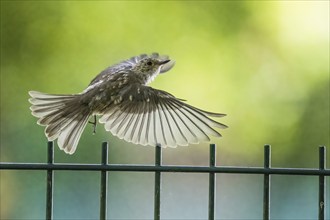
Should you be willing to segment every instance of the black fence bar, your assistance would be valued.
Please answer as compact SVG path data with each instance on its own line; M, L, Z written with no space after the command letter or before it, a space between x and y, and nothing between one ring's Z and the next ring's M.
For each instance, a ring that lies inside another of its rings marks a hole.
M326 179L324 175L320 175L319 178L319 220L324 220L325 218L326 212L325 214L326 200ZM322 145L319 149L319 169L321 170L325 170L326 164L326 148L323 146Z
M265 220L269 220L270 218L270 178L270 174L264 174L264 178L263 195L263 219ZM265 169L269 169L271 165L271 146L269 145L265 145L264 148L264 167Z
M47 220L51 220L53 217L53 180L54 174L53 169L47 169L47 178L46 197L46 218ZM47 162L50 166L51 165L54 163L54 147L53 142L48 142L47 154Z
M108 177L107 172L106 170L102 170L101 173L101 177L100 196L100 220L105 220L107 215L107 195ZM108 163L108 144L107 142L103 142L102 145L101 164L103 165L107 165Z
M155 178L154 197L154 220L160 220L160 202L161 184L161 172L159 171L155 171ZM155 149L155 167L161 167L162 161L162 150L161 146L157 145Z
M218 173L241 174L260 174L283 175L297 175L318 176L322 175L326 176L330 176L330 169L320 170L321 169L280 168L272 168L266 169L262 167L241 167L219 166L214 167L204 166L174 166L164 165L160 166L148 165L137 165L115 164L102 165L98 164L81 164L59 163L50 164L44 163L12 163L4 162L0 164L0 170L46 170L50 169L55 170L60 170L93 171L119 171L142 172L175 172L198 173L208 173L213 172Z
M209 202L208 215L208 219L210 220L214 220L215 218L215 174L214 172L210 172L209 175ZM216 163L216 148L215 144L210 144L210 167L215 167Z
M327 206L326 195L326 176L330 176L330 169L326 169L326 150L325 146L321 146L319 150L319 169L281 168L271 168L271 149L269 145L265 145L264 152L264 167L232 167L216 166L215 160L216 146L210 145L210 166L162 166L162 148L158 145L155 150L155 165L136 165L108 164L108 145L105 141L102 145L102 160L101 164L72 164L54 163L54 147L53 142L48 142L48 154L47 163L12 163L0 162L0 170L47 170L46 212L46 219L52 220L53 216L53 193L54 171L59 170L94 171L101 171L100 208L100 219L106 219L107 205L107 188L108 182L107 175L107 171L120 171L155 172L154 219L160 220L160 204L161 182L161 172L177 172L200 173L209 173L209 219L215 219L215 173L243 174L264 174L264 208L263 219L270 219L270 175L300 175L319 176L319 220L325 220Z

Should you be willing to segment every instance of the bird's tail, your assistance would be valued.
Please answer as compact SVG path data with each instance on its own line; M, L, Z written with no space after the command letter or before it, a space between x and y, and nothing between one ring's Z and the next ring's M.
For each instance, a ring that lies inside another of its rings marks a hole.
M46 126L45 130L45 134L50 142L58 138L57 142L60 149L65 151L65 153L72 154L75 152L78 142L91 114L88 106L80 104L79 99L79 95L56 95L46 94L39 92L34 91L30 91L29 94L31 97L28 101L33 105L30 107L33 116L39 118L38 123L39 125Z

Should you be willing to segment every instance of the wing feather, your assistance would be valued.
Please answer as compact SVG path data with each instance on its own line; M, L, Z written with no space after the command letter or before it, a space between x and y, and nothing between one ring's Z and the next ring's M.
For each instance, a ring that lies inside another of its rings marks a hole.
M138 133L136 133L136 137L134 139L136 144L146 145L147 142L146 142L145 138L141 138L145 136L146 125L146 121L145 121L148 116L148 112L146 111L147 105L147 103L145 102L143 102L143 107L141 112L140 113L140 120L141 118L139 125Z
M182 130L184 134L187 138L188 139L188 143L192 143L196 144L199 143L198 139L196 135L192 129L192 126L189 119L186 115L182 113L182 111L171 103L169 103L171 106L176 116L176 120L179 124L179 127L183 129Z
M125 138L123 139L129 142L132 142L132 139L134 131L134 126L136 122L138 115L139 114L132 114L132 115L129 121L128 120L128 125L126 127L124 131L123 137Z
M172 108L165 102L164 101L164 105L166 106L167 111L166 111L170 116L169 118L171 122L171 128L173 129L173 133L175 137L176 143L179 145L184 146L188 145L189 141L188 143L187 137L184 134L182 129L179 125L176 116L176 114Z
M139 136L141 135L143 124L142 125L143 121L143 116L144 116L143 112L145 107L145 103L143 101L142 106L143 107L139 108L139 109L136 121L135 122L132 133L132 142L136 144L138 144Z
M164 122L164 129L165 133L164 136L167 137L167 143L169 147L175 147L176 145L176 140L173 133L172 127L176 125L175 124L171 124L170 119L168 115L168 109L164 106L163 102L160 102L161 113L163 114Z
M155 146L157 143L155 128L155 113L156 112L153 111L149 112L149 121L147 129L147 134L146 132L147 136L146 135L148 143L148 144L152 146ZM150 105L149 106L150 108Z
M190 105L164 91L154 89L147 86L136 85L128 88L121 94L122 100L120 103L112 104L110 110L106 111L100 119L100 123L104 123L106 130L119 137L129 142L144 145L154 145L159 144L164 147L175 147L178 145L188 145L190 142L195 144L201 141L210 141L210 135L218 137L222 135L214 128L227 128L227 126L209 117L222 117L226 114L208 112Z
M156 124L157 126L155 131L157 135L158 139L158 144L162 145L163 146L167 146L167 141L165 135L164 127L163 123L162 112L158 105L156 105L156 115L155 119L157 123Z

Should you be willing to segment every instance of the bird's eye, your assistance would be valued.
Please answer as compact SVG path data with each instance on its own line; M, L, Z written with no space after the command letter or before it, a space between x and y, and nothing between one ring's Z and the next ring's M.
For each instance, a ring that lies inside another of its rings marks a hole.
M153 64L151 63L153 62L149 61L148 60L147 65L151 66Z

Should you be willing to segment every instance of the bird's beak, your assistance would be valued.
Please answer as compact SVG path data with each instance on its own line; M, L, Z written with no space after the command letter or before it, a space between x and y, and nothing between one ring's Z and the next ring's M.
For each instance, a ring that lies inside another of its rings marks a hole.
M160 62L161 69L160 67L160 73L162 73L166 72L172 68L174 66L175 62L174 60L167 59L165 60Z
M161 65L163 65L171 61L170 59L166 59L168 60L161 61L160 64Z

